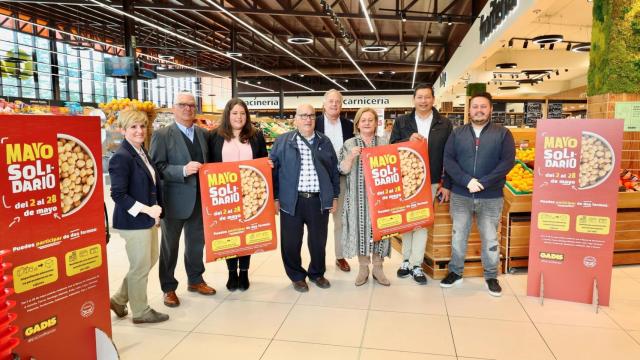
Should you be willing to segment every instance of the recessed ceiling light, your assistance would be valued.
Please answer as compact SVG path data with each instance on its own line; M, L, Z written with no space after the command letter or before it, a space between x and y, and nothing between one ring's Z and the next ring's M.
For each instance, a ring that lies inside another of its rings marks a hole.
M369 46L365 46L360 49L364 52L369 52L373 53L384 52L388 50L388 47L384 46L375 45L371 45Z
M243 55L243 54L239 52L235 52L229 51L225 53L228 54L226 55L233 57L242 57Z
M573 45L571 49L571 51L578 52L589 52L591 44L589 43L578 43L580 44Z
M497 65L496 63L496 68L503 69L510 69L515 68L517 67L517 63L498 63Z
M287 39L287 43L300 45L303 44L309 44L313 42L313 39L309 37L305 36L292 36Z
M537 44L550 44L563 41L563 35L553 34L555 35L546 35L538 36L533 38L532 41Z

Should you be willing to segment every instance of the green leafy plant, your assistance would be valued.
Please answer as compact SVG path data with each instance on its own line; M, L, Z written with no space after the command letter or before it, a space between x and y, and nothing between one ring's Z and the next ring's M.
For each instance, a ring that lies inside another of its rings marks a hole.
M593 20L590 57L590 64L588 74L588 95L592 96L607 93L640 93L640 0L595 0L593 4Z

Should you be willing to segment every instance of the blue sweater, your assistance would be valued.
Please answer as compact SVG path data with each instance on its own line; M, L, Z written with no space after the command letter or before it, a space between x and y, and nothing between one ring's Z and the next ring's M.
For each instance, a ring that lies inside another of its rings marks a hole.
M471 123L457 128L453 131L446 144L444 152L444 167L451 180L452 186L451 190L456 194L468 197L483 198L497 198L502 197L506 174L513 168L515 160L515 146L513 137L510 131L503 126L489 123L483 129L477 139ZM473 194L469 192L467 185L472 178L476 178L485 189Z

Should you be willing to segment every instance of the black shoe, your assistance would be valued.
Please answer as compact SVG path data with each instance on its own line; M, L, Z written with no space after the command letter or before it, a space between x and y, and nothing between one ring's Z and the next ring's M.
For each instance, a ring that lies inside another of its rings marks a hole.
M420 285L424 285L427 284L427 279L421 267L419 266L414 266L412 270L412 274L414 281Z
M486 279L486 283L488 290L488 291L492 296L499 297L502 295L502 289L497 279L493 278L491 279Z
M238 285L239 290L244 291L248 289L250 285L248 277L248 270L240 270L239 274Z
M238 275L237 270L230 270L229 273L229 277L226 286L229 291L234 291L238 289L239 285L239 279Z
M440 282L440 286L444 288L449 288L456 284L462 283L463 281L463 277L453 272L449 272L447 276Z
M410 275L412 271L411 272L410 266L408 260L404 260L400 267L397 271L397 277L402 278L404 278Z
M329 286L331 286L329 281L323 276L322 276L315 279L311 279L311 277L309 280L314 283L320 288L326 289L331 287Z

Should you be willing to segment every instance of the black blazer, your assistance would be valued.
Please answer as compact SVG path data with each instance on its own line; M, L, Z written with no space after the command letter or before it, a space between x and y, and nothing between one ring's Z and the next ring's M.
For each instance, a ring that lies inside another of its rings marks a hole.
M345 142L350 138L354 137L354 126L353 121L343 117L339 117L342 129L343 139ZM318 116L316 118L315 126L315 130L324 134L324 112Z
M208 143L210 156L208 162L222 162L222 150L225 139L217 133L217 130L213 130L210 134ZM260 158L268 156L265 139L263 134L261 131L257 130L256 136L248 140L252 148L253 158L254 159Z
M130 143L124 139L120 146L109 161L109 172L111 183L111 196L115 203L113 218L113 227L117 229L129 230L148 229L155 225L155 220L146 214L140 213L135 217L131 216L128 211L136 201L148 206L157 205L163 207L162 194L160 184L160 175L147 153L143 148L154 170L156 181L155 185L147 166Z
M452 125L450 120L440 115L436 109L432 109L433 113L433 118L428 139L428 148L431 184L439 183L443 176L443 157L445 145L449 136L452 131ZM390 144L408 141L412 133L418 132L415 116L415 110L410 114L399 116L394 123L390 139ZM445 187L449 188L449 183L444 181Z

